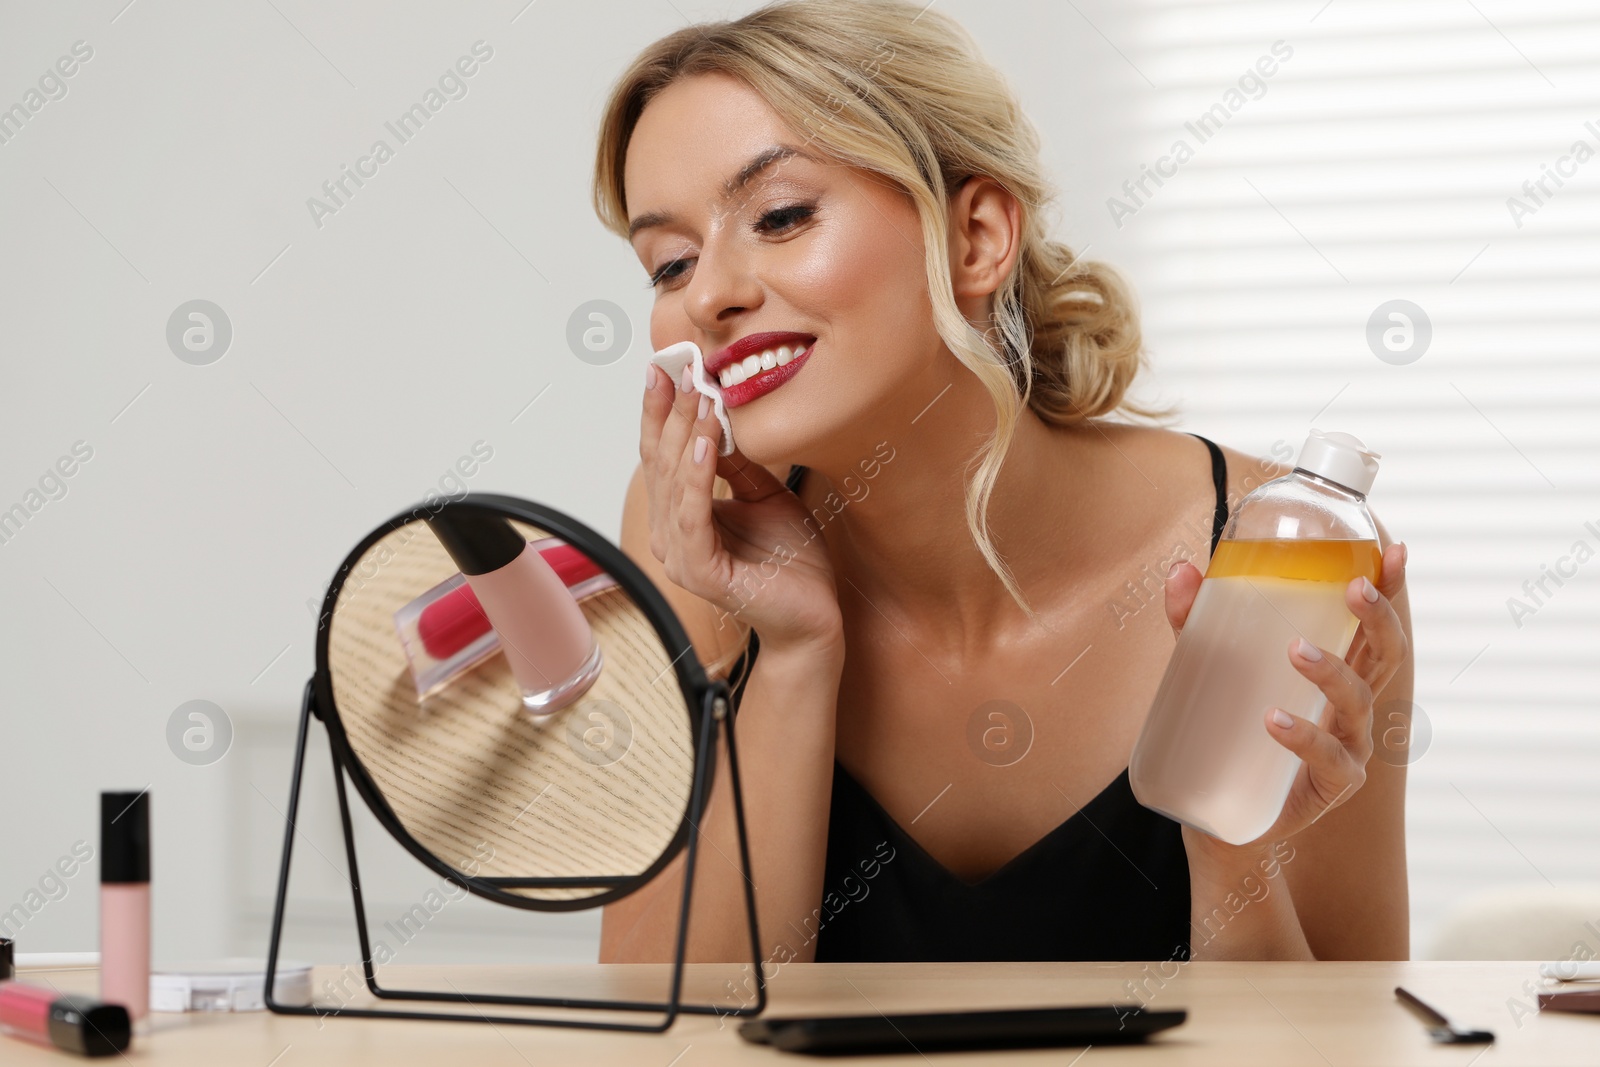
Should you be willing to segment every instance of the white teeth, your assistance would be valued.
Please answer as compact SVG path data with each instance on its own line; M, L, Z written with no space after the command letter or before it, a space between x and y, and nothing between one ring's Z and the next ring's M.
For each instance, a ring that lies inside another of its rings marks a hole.
M786 345L749 356L741 361L729 364L718 373L719 384L724 388L747 381L763 371L786 365L807 350L799 345L792 347Z

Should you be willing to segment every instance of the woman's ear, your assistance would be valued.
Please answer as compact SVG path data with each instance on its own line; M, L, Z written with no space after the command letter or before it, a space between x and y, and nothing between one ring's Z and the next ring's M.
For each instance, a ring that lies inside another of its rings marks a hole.
M1019 254L1022 232L1022 209L1016 197L996 181L983 175L973 175L963 179L951 195L949 216L950 264L953 292L964 314L980 311L1014 269ZM963 304L962 300L975 302L972 310Z

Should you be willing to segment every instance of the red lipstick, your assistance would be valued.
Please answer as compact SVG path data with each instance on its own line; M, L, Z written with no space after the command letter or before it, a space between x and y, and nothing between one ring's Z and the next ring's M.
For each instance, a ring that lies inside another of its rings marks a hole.
M780 332L765 332L749 335L718 351L704 361L707 376L714 378L729 364L783 345L808 349L817 340L814 335L784 331Z
M804 351L791 359L789 363L759 372L756 376L743 382L722 388L723 404L730 409L736 408L774 390L795 376L811 355L813 348L808 346Z

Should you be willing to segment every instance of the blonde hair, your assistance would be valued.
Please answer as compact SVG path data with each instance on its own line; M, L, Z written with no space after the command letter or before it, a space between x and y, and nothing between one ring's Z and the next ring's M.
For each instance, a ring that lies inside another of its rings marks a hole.
M997 428L979 451L977 470L966 486L966 517L976 545L1024 613L1036 617L991 542L985 513L1024 404L1049 425L1068 426L1119 411L1149 417L1167 414L1129 401L1127 391L1144 361L1135 297L1110 266L1081 260L1065 245L1048 237L1042 208L1055 198L1039 160L1039 138L1001 74L988 63L967 31L947 15L903 0L779 0L738 19L688 26L648 46L623 73L607 101L600 126L593 192L594 208L605 227L626 238L629 226L623 179L627 146L641 113L656 94L680 79L706 73L728 74L751 86L817 152L886 177L908 193L920 217L935 327L954 355L975 374L994 401ZM981 331L966 320L954 301L948 259L948 196L971 175L989 176L1020 200L1022 229L1017 267L995 293L992 325Z

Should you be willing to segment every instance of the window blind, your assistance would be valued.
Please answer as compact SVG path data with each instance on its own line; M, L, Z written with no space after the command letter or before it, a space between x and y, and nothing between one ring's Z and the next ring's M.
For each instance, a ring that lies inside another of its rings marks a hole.
M1147 394L1181 403L1184 427L1262 456L1280 439L1297 449L1311 426L1352 432L1384 456L1371 504L1394 538L1408 542L1420 720L1409 774L1407 823L1414 955L1427 955L1438 920L1469 893L1499 886L1600 884L1600 469L1600 62L1600 8L1589 0L1255 3L1139 0L1080 12L1107 39L1107 64L1137 101L1125 141L1110 146L1123 174L1104 193L1102 225L1139 290L1154 371Z

